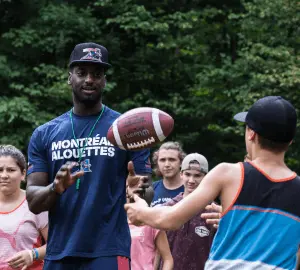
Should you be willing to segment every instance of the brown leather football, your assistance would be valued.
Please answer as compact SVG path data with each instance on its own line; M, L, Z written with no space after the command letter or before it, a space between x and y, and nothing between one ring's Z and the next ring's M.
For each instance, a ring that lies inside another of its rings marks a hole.
M109 129L107 135L108 140L114 145L124 150L140 150L145 148L149 148L162 141L172 132L174 125L174 121L172 117L168 114L158 109L154 108L144 107L133 109L128 111L117 118Z

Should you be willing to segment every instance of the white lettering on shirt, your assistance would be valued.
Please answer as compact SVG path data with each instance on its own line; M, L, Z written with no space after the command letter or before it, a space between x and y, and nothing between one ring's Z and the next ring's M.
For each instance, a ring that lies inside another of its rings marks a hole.
M106 156L113 157L115 154L115 147L108 141L106 137L101 137L98 133L95 137L91 138L81 138L77 140L77 142L73 139L69 140L65 140L53 142L51 148L52 152L51 157L52 155L52 161L65 159L78 158L79 156L79 151L83 153L81 156L87 158L93 156ZM83 150L86 141L87 141L87 145L83 152ZM78 145L79 144L80 149L78 152Z

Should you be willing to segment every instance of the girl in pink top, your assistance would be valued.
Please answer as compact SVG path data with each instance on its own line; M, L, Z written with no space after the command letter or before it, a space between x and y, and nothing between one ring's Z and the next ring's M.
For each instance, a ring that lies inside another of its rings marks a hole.
M154 270L158 269L159 265L155 265L155 258L157 250L161 256L163 264L162 270L173 270L173 260L165 231L161 231L153 228L149 226L136 226L132 224L128 220L130 229L131 239L131 270ZM127 189L127 200L129 201L130 194L132 194L132 190Z
M24 156L18 149L13 146L7 145L0 145L0 270L7 270L17 269L22 270L41 270L43 267L43 259L45 255L46 245L41 246L42 238L46 241L48 232L48 216L47 211L38 215L33 214L29 210L24 191L20 187L21 181L25 179L26 173L26 161Z

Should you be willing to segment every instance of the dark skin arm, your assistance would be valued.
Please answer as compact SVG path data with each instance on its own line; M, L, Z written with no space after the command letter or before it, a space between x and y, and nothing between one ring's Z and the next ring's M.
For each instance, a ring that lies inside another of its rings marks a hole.
M46 173L40 172L36 172L31 174L27 177L26 197L28 202L28 204L29 208L32 213L37 214L38 214L44 211L50 210L54 204L58 195L55 192L51 191L51 184L47 186L48 182L48 174Z
M55 192L51 190L52 184L48 185L48 174L43 172L36 172L28 175L27 182L26 195L30 211L34 213L34 214L38 214L44 211L49 211L53 207L55 203L57 198L70 186L75 183L78 177L82 176L84 174L82 170L75 173L71 173L72 168L79 164L72 162L68 162L63 165L57 173L54 181L56 185ZM134 171L133 163L130 161L128 164L128 169L129 173L127 179L127 183L129 183L130 188L134 188L136 193L143 198L152 200L153 195L153 188L149 184L149 177L136 175Z
M71 172L72 168L79 164L72 162L68 162L63 165L57 173L54 180L55 184L56 184L55 191L51 191L52 183L48 186L48 174L43 172L36 172L28 175L27 181L26 196L28 203L30 211L35 214L38 214L44 211L49 211L54 205L58 196L59 196L81 176L84 174L83 171L79 171L72 174Z

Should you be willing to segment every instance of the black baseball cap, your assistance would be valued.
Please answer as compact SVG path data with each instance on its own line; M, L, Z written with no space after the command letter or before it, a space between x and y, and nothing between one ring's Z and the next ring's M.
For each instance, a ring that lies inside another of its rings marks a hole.
M242 112L235 115L234 119L241 122L245 122L250 129L254 130L258 134L263 137L272 141L277 142L286 143L292 141L294 137L296 132L297 118L296 110L291 103L280 96L267 96L256 101L249 110L248 112Z
M69 67L79 63L95 63L107 68L111 67L111 66L108 62L108 53L107 49L103 46L95 43L89 42L87 43L81 43L76 45L71 54L70 58Z

